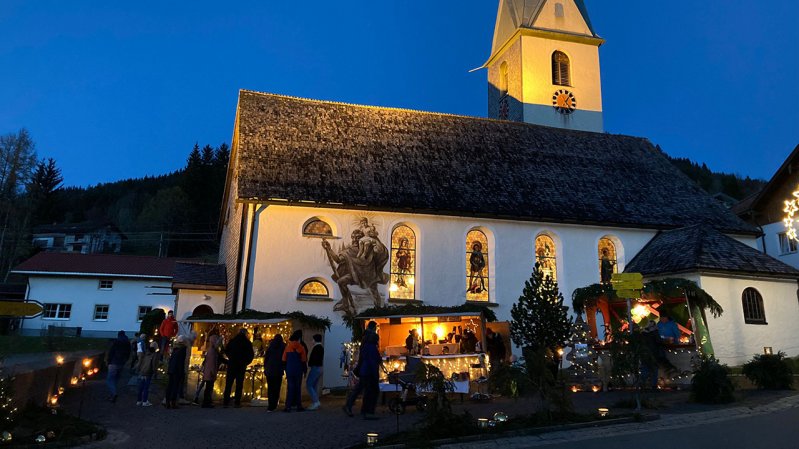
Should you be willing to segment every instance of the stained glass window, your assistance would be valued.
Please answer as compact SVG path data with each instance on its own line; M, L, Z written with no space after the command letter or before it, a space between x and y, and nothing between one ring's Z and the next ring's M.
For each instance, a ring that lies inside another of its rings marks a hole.
M311 280L305 282L300 289L299 295L303 297L329 297L329 292L326 286L321 282L315 280Z
M489 301L489 292L488 241L486 236L481 230L472 230L467 234L466 243L466 256L465 260L467 285L466 298L467 301Z
M328 237L333 237L332 229L329 224L322 220L318 219L314 219L305 224L303 230L303 236Z
M415 299L416 244L416 239L415 234L412 229L405 225L401 225L396 227L392 233L391 248L391 277L389 289L389 295L391 299L411 300Z
M555 244L553 240L549 235L541 234L536 238L535 245L535 258L542 270L545 278L548 276L552 278L553 281L557 281L556 250Z
M602 283L610 283L612 275L617 272L617 256L615 244L608 238L601 238L599 242L598 250L600 281Z

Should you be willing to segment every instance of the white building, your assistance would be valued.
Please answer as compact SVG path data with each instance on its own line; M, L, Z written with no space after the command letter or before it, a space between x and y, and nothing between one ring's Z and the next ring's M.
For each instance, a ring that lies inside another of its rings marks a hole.
M176 299L171 290L175 259L138 256L52 253L43 252L20 264L12 273L26 276L28 280L26 299L41 302L45 311L37 318L22 320L22 332L27 335L39 335L47 331L48 326L75 328L81 328L81 335L89 337L115 337L118 331L123 330L130 335L139 330L142 317L155 307L173 311Z
M505 121L310 100L246 91L240 91L222 214L221 260L228 272L225 312L232 313L245 309L284 312L296 310L331 318L335 323L325 342L333 349L351 337L340 315L358 313L375 305L419 303L445 306L472 303L492 307L501 321L507 319L537 261L557 280L567 300L575 289L600 282L602 257L614 271L623 271L639 254L638 267L650 280L676 274L699 283L725 308L723 317L707 320L716 353L725 363L738 364L769 346L796 355L798 305L794 293L799 272L754 250L760 230L738 218L679 171L646 139L580 130L601 131L601 95L597 47L603 42L593 31L582 1L501 1L492 55L488 63L490 117L512 119ZM703 257L682 261L680 255L700 254L732 257L706 265ZM338 350L327 350L328 373L338 367ZM695 236L690 244L669 238L675 236ZM709 226L706 233L691 233Z

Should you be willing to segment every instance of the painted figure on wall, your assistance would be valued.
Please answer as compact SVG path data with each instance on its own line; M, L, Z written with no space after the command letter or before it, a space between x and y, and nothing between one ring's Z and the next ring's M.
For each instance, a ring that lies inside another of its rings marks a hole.
M387 284L390 276L383 271L385 266L389 259L389 251L381 241L375 227L369 224L367 218L362 218L359 223L359 228L354 230L351 234L351 243L340 248L338 252L333 251L332 247L326 239L322 239L322 246L334 272L332 278L339 286L342 293L342 299L334 306L334 310L343 312L348 315L354 315L358 313L356 302L351 287L356 287L368 291L376 308L384 305L384 301L378 290L378 286Z
M472 246L472 251L469 259L470 267L470 275L468 293L480 293L486 290L484 271L486 266L486 262L482 252L483 250L482 245L479 241L475 241Z

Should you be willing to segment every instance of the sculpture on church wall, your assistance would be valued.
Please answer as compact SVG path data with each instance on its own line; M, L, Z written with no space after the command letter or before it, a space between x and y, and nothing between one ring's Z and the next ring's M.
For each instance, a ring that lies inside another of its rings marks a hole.
M375 307L384 307L384 299L378 290L378 286L387 284L389 280L389 275L383 271L389 259L389 251L381 241L375 226L370 224L367 218L361 218L358 223L358 228L351 232L351 242L340 247L337 252L333 250L332 246L326 239L322 239L322 244L333 272L333 280L338 284L342 294L342 298L334 307L334 311L340 311L347 315L355 315L359 312L356 298L358 294L353 292L353 288L367 291Z

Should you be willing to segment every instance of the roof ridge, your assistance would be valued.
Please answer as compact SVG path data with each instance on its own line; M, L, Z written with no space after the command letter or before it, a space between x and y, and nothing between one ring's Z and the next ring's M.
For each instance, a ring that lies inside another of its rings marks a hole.
M246 93L270 97L301 101L311 103L339 106L345 106L366 109L413 113L433 116L458 118L525 127L542 128L559 131L574 133L601 134L613 136L618 136L635 139L648 140L644 137L621 134L568 129L515 121L509 120L505 120L451 113L441 112L427 111L416 109L387 106L380 106L355 103L331 100L325 100L296 96L266 92L257 91L246 89L239 89L240 93Z

